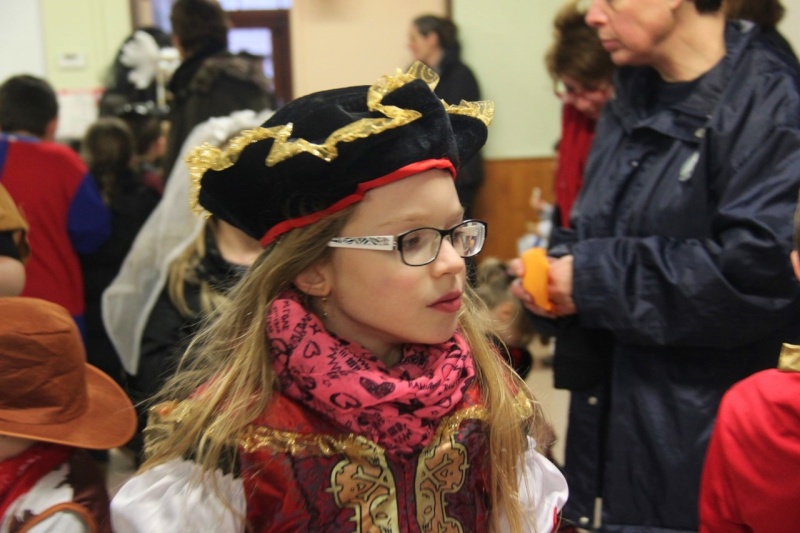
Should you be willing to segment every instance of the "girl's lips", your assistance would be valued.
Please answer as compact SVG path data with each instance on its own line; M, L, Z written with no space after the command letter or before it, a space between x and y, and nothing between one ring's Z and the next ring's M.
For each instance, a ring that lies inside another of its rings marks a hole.
M461 304L461 292L451 292L445 295L431 305L430 307L437 310L449 313L457 312L460 308Z

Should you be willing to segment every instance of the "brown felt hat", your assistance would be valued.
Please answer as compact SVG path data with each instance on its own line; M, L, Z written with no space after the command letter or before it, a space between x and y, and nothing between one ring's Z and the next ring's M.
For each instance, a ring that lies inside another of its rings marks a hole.
M73 319L63 307L36 298L6 297L0 299L0 434L91 449L108 449L118 447L128 442L135 432L136 418L134 409L127 395L111 378L95 367L86 363L83 342Z

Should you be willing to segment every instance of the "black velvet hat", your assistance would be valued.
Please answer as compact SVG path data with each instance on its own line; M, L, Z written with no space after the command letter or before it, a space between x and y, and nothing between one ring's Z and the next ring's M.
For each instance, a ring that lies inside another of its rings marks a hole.
M415 63L407 72L383 77L373 85L343 88L313 93L290 102L276 112L259 128L242 132L222 150L207 144L194 149L187 159L193 179L199 187L199 203L204 209L243 230L266 246L282 234L294 228L305 226L360 200L368 190L434 168L448 169L454 177L460 162L468 160L483 146L494 111L493 102L463 102L450 106L432 93L439 76L421 63Z

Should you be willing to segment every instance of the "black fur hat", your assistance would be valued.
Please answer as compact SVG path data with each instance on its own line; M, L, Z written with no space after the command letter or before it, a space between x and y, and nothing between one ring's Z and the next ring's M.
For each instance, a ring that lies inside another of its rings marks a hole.
M494 111L493 102L463 102L450 106L432 93L439 76L421 63L415 63L408 72L383 77L375 85L343 88L313 93L290 102L275 113L259 128L243 132L222 150L207 144L197 148L187 158L195 183L199 185L199 204L206 210L243 230L266 246L288 230L307 225L358 201L369 190L432 168L448 169L454 177L461 161L466 161L483 146Z

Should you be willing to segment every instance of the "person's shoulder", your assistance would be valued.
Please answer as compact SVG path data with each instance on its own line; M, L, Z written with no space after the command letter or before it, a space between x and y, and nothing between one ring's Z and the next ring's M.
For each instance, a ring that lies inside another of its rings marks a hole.
M733 66L724 98L731 108L736 110L744 116L758 117L771 123L773 127L786 127L800 130L800 65L794 57L772 44L756 29L752 29L754 35L747 37L746 44L732 60Z
M458 77L471 80L477 83L477 78L475 75L473 70L465 63L460 59L453 62L451 67L450 74L454 77Z
M756 79L749 80L750 83L757 82L759 76L773 74L793 80L795 85L800 84L800 64L790 47L780 45L780 35L775 31L764 31L748 23L741 21L737 21L738 25L728 28L728 36L727 45L737 64L740 78L743 76L756 75Z
M70 147L59 142L43 141L31 143L30 148L40 157L45 161L52 165L56 165L60 168L62 172L75 172L83 175L87 170L86 165L78 154Z
M269 88L269 82L262 69L260 60L254 56L242 53L238 54L233 54L229 52L222 52L206 59L192 79L191 88L200 92L208 92L218 82L230 82L251 84L266 92Z
M800 390L800 373L794 372L784 372L777 369L766 369L751 375L734 384L724 395L721 410L740 412L739 407L743 405L753 407L766 404L778 406L787 401L791 404L795 404L795 399ZM796 410L800 411L800 404Z
M51 176L57 176L65 181L63 183L75 184L87 174L87 167L79 155L70 147L62 143L29 138L11 138L8 147L8 158L23 161L32 175L41 176L43 180Z

